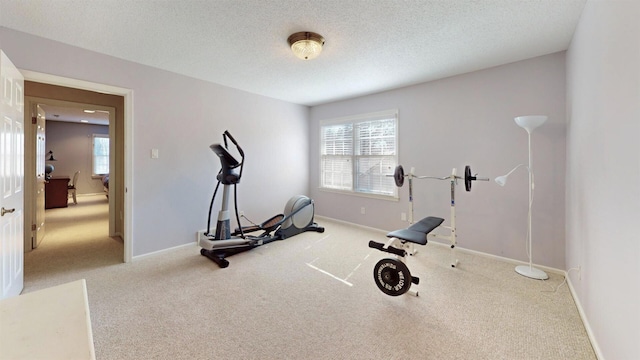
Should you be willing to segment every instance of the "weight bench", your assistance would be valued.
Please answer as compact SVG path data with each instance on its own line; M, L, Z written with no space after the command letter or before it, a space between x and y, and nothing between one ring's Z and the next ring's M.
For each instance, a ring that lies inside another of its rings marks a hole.
M427 241L427 235L432 231L441 225L444 219L436 217L426 217L407 228L390 232L386 235L389 239L386 244L370 241L368 247L396 255L396 259L390 258L386 258L379 261L374 268L374 279L379 289L386 294L392 296L399 296L409 291L412 283L417 285L420 279L411 275L409 270L405 263L405 258L407 254L413 254L412 244L426 245ZM418 296L418 291L411 291L411 294Z

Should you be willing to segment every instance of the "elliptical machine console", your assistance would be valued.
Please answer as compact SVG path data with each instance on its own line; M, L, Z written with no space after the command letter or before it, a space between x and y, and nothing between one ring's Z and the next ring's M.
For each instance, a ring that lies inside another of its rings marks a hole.
M229 263L226 257L275 241L280 240L308 231L324 232L324 228L313 222L314 208L313 200L303 195L294 196L287 203L284 210L284 214L277 214L259 225L241 226L240 218L237 205L237 186L242 176L244 160L244 152L237 142L227 130L223 134L224 146L220 144L214 144L209 147L217 155L221 163L221 168L216 177L218 181L213 194L210 205L206 232L200 235L199 240L202 255L207 257L216 263L221 268L227 267ZM221 207L218 213L215 231L212 235L210 226L214 201L220 184L223 184L223 195ZM234 206L236 222L240 226L231 232L229 208L229 199L232 185L234 190ZM239 162L229 151L227 139L231 140L241 158ZM247 233L261 232L257 235L247 235Z

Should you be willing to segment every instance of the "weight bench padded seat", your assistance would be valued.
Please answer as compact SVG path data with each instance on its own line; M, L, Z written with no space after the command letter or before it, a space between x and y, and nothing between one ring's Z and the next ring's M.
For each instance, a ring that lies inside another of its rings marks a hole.
M423 245L427 244L427 237L426 235L439 226L440 226L444 219L436 217L427 217L410 226L409 228L398 230L393 231L387 234L387 237L391 238L395 237L401 240L407 241L418 244Z

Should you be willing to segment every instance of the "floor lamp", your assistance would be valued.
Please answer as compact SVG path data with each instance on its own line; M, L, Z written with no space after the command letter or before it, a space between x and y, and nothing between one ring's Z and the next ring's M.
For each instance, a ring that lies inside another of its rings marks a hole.
M514 119L517 125L525 129L528 134L528 160L529 162L527 167L529 178L529 195L528 218L528 251L529 265L520 265L515 268L516 272L524 276L535 279L543 280L548 278L548 275L543 271L533 267L532 262L532 207L533 199L534 179L532 163L531 140L531 134L535 129L543 124L547 120L547 116L534 115L532 116L519 116ZM495 182L501 186L505 186L507 178L513 172L520 167L524 166L524 164L519 164L508 173L505 175L495 178Z

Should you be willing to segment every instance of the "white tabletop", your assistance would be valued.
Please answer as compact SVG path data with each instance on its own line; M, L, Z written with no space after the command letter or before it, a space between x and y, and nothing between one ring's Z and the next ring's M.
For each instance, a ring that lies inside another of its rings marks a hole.
M28 359L32 360L39 359L56 360L54 359L74 360L95 359L95 355L86 287L86 283L84 279L18 296L0 301L0 360Z

